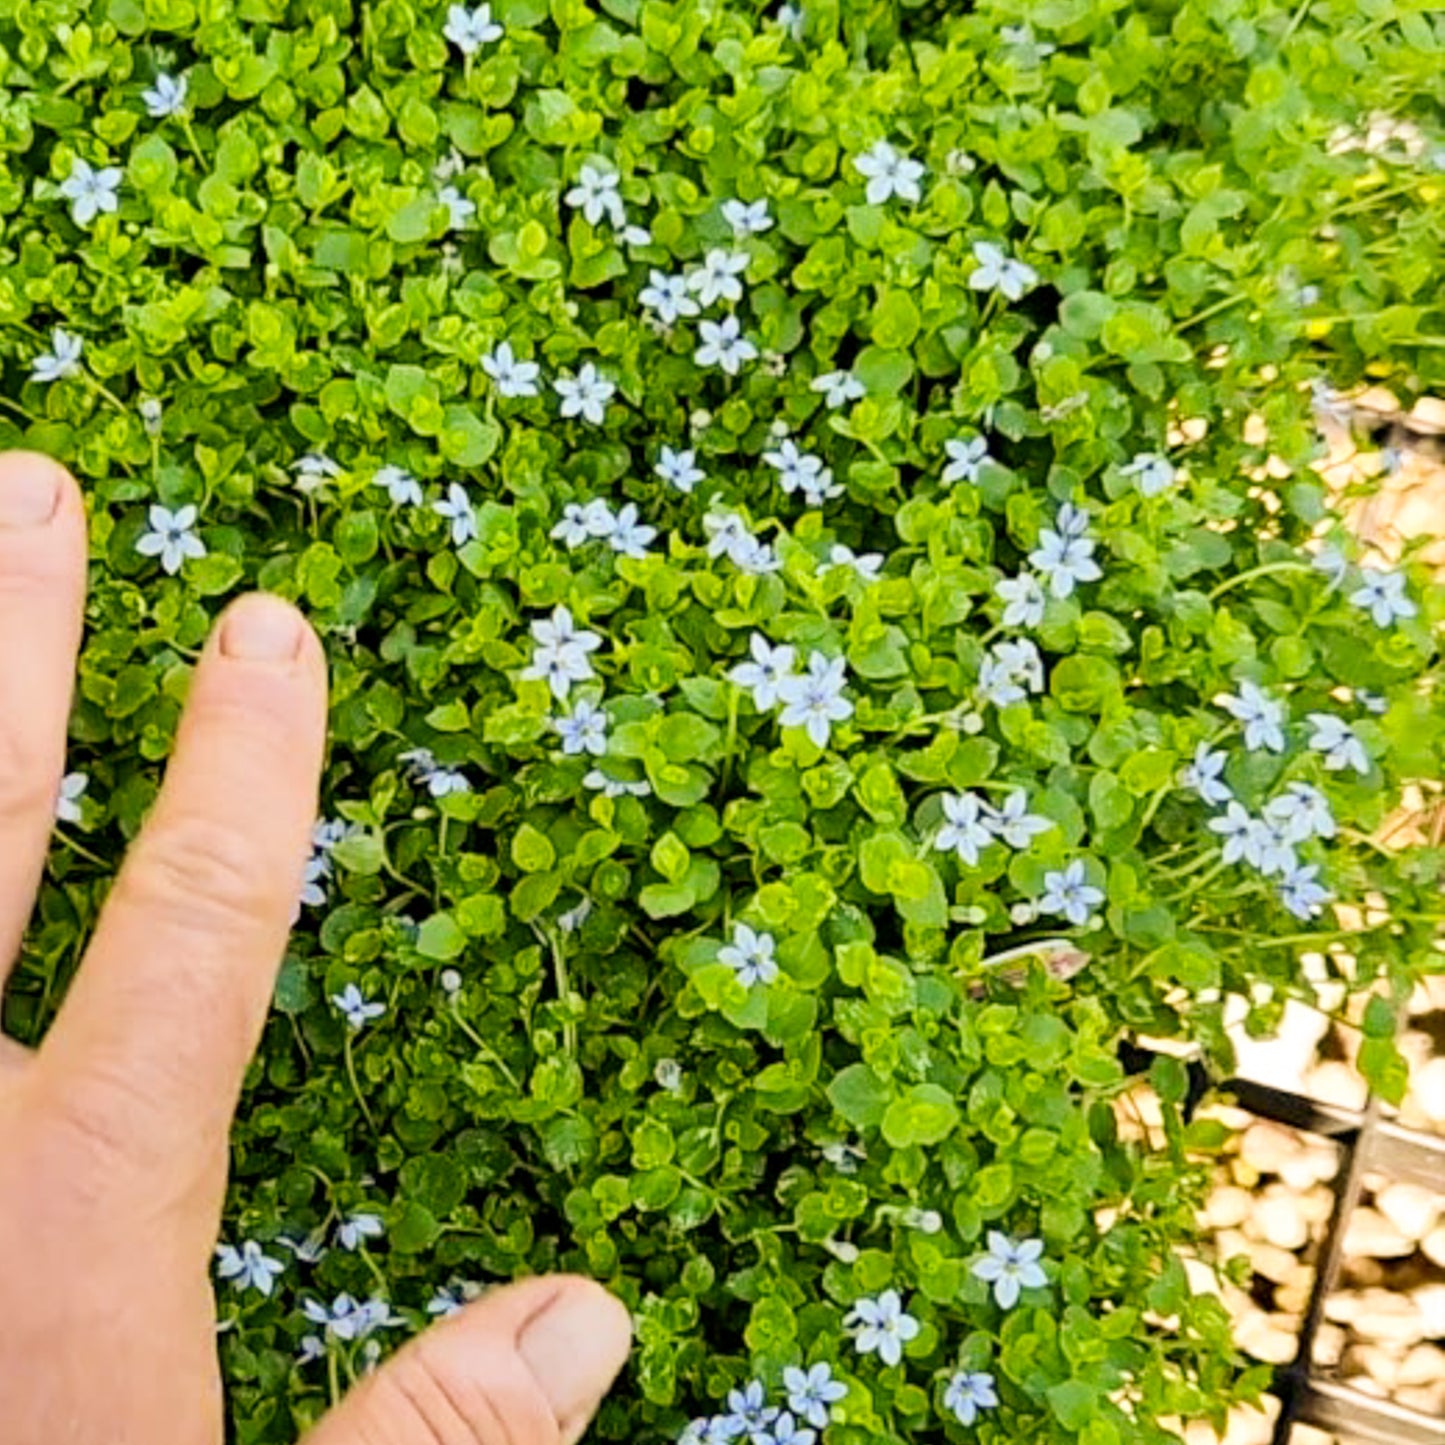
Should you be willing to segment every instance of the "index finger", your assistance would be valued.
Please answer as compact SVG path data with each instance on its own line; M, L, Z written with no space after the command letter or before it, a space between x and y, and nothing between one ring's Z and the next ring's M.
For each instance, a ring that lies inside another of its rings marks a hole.
M319 641L294 609L276 599L255 594L234 604L213 632L197 668L163 789L107 900L93 942L40 1056L41 1077L56 1089L44 1090L108 1157L106 1165L196 1169L199 1155L208 1171L224 1148L246 1066L258 1040L299 893L316 807L326 716L325 664Z

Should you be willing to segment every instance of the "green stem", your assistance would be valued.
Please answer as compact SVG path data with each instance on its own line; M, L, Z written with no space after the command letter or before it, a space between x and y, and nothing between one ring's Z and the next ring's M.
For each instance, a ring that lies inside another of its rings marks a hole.
M83 376L92 389L123 415L128 414L128 409L124 403L100 381L88 372L83 372Z
M342 1395L338 1374L336 1352L323 1333L323 1340L326 1346L329 1400L333 1407L339 1403Z
M1370 209L1380 201L1391 199L1399 195L1413 191L1418 183L1418 178L1413 177L1410 181L1375 191L1348 204L1340 207L1331 213L1331 219L1354 214L1360 211Z
M352 1037L349 1025L346 1026L348 1030L344 1040L344 1056L347 1073L354 1093L362 1112L374 1134L378 1131L376 1123L360 1087L356 1072L352 1044Z
M1279 42L1279 47L1282 49L1292 37L1307 15L1312 6L1313 0L1303 0L1297 8Z
M1216 848L1208 847L1188 863L1173 870L1157 869L1152 870L1152 877L1173 881L1185 877L1211 862L1216 855Z
M206 168L205 158L196 138L189 115L182 112L179 118L189 146L200 168L204 172Z
M1349 939L1360 940L1363 936L1360 930L1337 930L1269 937L1245 930L1201 923L1198 927L1203 931L1249 939L1253 949L1303 945L1315 946L1333 939Z
M720 802L725 802L728 789L730 785L733 758L737 740L739 696L736 686L730 686L728 698L728 712L724 756L719 781L719 792Z
M1171 779L1159 787L1151 798L1139 826L1139 830L1141 835L1150 825L1163 801L1174 789L1174 783Z
M1188 329L1204 321L1249 299L1243 294L1236 293L1213 303L1176 325L1176 331L1182 331Z
M357 1251L370 1271L377 1284L380 1293L384 1296L389 1296L390 1292L389 1284L385 1274L367 1249L364 1247Z
M111 865L67 834L58 830L56 834L65 847L102 869L108 871Z
M1352 828L1343 828L1339 831L1341 837L1370 849L1389 861L1395 861L1398 855L1382 845L1368 835Z
M1182 902L1192 896L1210 883L1231 865L1225 863L1221 857L1216 864L1187 887L1172 897L1172 901Z
M454 1003L451 1013L452 1020L474 1044L480 1054L500 1071L515 1091L521 1092L520 1082L501 1057L491 1047L471 1026L461 1014L458 1006Z
M1310 564L1292 560L1262 564L1225 580L1208 594L1208 600L1213 601L1226 592L1255 578L1261 576L1289 572L1310 572L1312 568Z
M575 1021L570 1017L571 991L566 965L564 948L559 936L554 932L548 936L554 971L554 977L559 999L569 1016L564 1019L564 1046L569 1057L575 1058L577 1053L577 1038Z

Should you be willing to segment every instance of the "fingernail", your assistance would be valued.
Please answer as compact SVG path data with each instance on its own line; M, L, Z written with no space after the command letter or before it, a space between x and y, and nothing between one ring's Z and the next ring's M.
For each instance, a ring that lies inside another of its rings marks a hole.
M0 482L0 526L11 528L31 528L46 524L55 513L59 496L57 477L49 466L16 468Z
M549 1307L529 1323L518 1341L519 1351L548 1398L564 1439L575 1438L567 1428L588 1419L626 1360L631 1341L631 1320L623 1304L597 1284L578 1279L570 1281Z
M221 652L227 657L238 660L265 662L278 662L295 659L301 645L303 623L294 609L278 599L256 593L236 603L227 614L221 635Z

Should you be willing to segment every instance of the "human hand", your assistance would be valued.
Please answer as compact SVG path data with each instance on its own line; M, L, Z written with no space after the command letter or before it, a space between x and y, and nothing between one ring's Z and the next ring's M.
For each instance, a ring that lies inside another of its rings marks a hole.
M307 857L324 742L326 683L322 647L297 612L277 599L251 595L228 608L199 661L162 793L122 868L61 1014L37 1051L0 1036L0 1440L15 1445L216 1445L225 1435L209 1272L226 1182L228 1129L268 1005ZM627 1311L594 1282L560 1275L499 1288L420 1336L369 1377L307 1436L307 1445L567 1445L577 1440L628 1352ZM81 632L86 551L83 505L76 483L55 463L33 454L0 454L0 987L16 954L42 868L63 767L73 666Z

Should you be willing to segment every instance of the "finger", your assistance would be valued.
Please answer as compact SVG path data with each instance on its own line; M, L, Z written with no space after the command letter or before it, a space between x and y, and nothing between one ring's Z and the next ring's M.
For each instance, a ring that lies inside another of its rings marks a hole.
M303 1445L575 1445L625 1360L632 1327L625 1307L598 1284L579 1277L559 1276L525 1281L493 1292L415 1339L359 1386L303 1440Z
M56 802L64 767L67 720L82 621L86 550L85 514L79 487L63 468L47 457L27 452L0 453L0 990L17 956L20 939L31 910L55 816Z
M102 913L97 932L39 1060L54 1097L104 1166L142 1172L156 1192L180 1168L210 1167L223 1152L245 1068L257 1043L299 892L315 814L326 716L325 665L319 642L296 610L274 598L254 594L233 604L212 634L196 671L161 795L124 864Z

